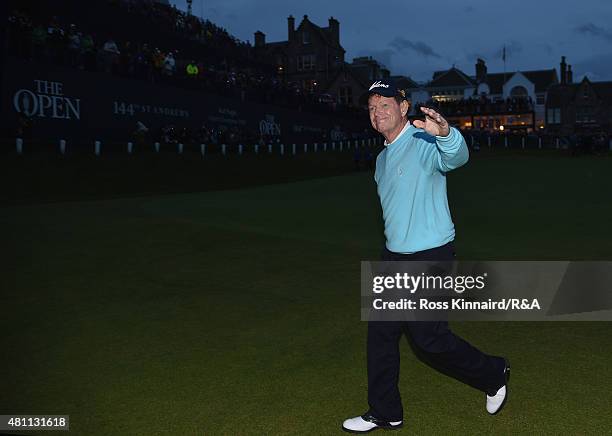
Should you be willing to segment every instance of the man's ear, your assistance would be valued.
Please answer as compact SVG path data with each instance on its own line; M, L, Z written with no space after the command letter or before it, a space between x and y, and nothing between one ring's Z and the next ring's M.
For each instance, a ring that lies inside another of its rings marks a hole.
M406 100L402 100L401 105L400 103L400 108L402 115L402 116L406 116L410 108L410 102Z

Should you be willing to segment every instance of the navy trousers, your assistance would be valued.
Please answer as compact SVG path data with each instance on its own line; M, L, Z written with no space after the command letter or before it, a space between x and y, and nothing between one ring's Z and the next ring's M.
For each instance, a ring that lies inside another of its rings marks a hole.
M382 321L370 321L368 325L367 347L368 401L371 413L377 418L387 421L403 421L403 409L398 385L400 363L399 342L404 334L412 341L413 348L420 358L434 368L483 392L494 393L505 384L504 368L506 363L503 358L485 354L452 332L447 322L419 321L396 322ZM385 249L382 256L382 261L449 261L454 259L454 244L451 242L443 246L411 254L400 254L391 252Z

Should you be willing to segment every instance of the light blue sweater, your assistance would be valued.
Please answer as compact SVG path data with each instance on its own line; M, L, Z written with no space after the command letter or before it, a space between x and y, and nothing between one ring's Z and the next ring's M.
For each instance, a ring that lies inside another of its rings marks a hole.
M464 139L458 130L451 128L448 137L434 137L408 123L394 141L386 146L378 155L376 163L375 178L382 207L387 250L398 253L412 253L441 246L453 240L456 235L448 204L445 173L461 166L468 161L469 153Z

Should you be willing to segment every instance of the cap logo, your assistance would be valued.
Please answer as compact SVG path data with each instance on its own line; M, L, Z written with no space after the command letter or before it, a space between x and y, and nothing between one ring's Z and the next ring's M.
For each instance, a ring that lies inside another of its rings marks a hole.
M369 89L370 92L372 89L381 87L384 88L389 88L389 86L388 84L384 84L380 81L377 81L373 83Z

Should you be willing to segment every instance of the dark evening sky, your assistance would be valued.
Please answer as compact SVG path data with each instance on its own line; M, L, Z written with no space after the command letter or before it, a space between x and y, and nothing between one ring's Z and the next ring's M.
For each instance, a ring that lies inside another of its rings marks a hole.
M392 74L407 75L418 81L428 81L435 70L447 69L454 65L470 75L474 75L474 65L478 56L486 61L489 72L502 72L504 68L501 54L504 44L507 52L506 71L558 68L561 56L565 55L574 72L574 81L580 80L585 74L593 81L612 80L612 2L608 0L583 0L578 2L566 0L468 0L464 1L442 0L426 2L390 0L383 2L355 0L311 0L307 2L290 0L193 0L193 15L203 16L238 38L253 43L253 33L258 30L265 33L267 42L287 40L287 16L294 15L298 26L305 14L317 25L327 27L330 15L340 20L340 41L346 52L345 60L349 62L356 56L372 56L390 69ZM180 8L186 9L186 0L170 0Z

